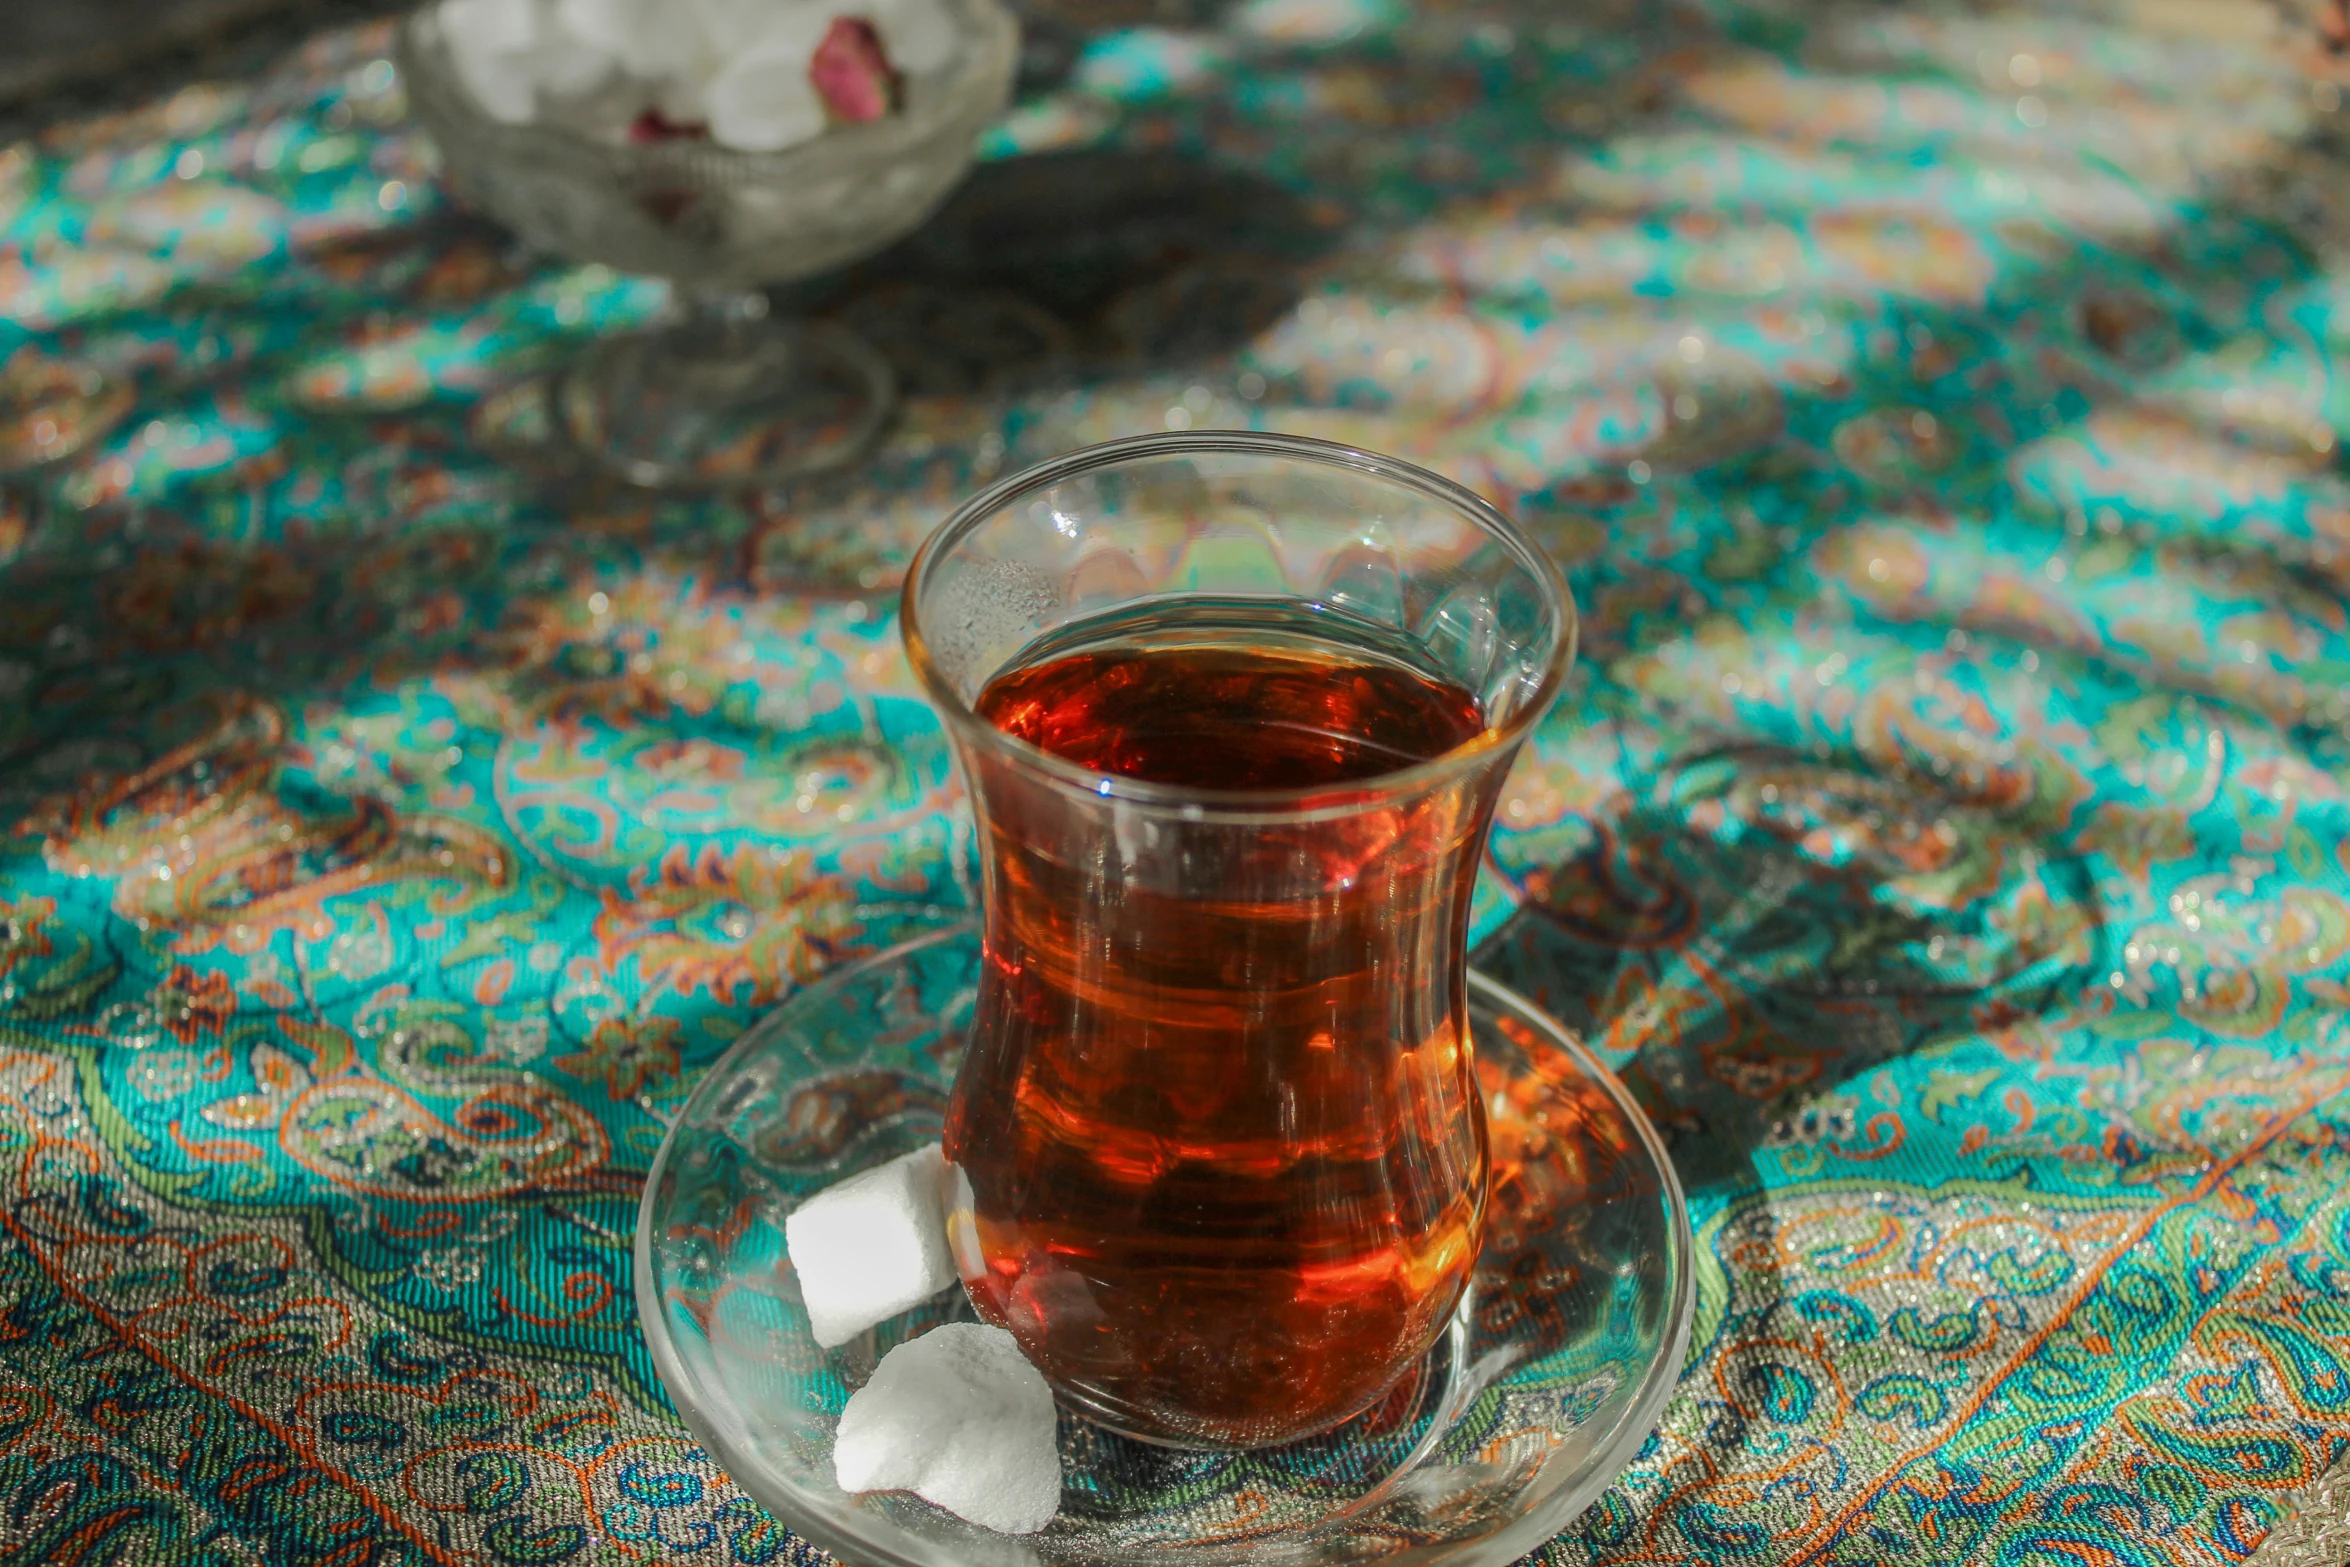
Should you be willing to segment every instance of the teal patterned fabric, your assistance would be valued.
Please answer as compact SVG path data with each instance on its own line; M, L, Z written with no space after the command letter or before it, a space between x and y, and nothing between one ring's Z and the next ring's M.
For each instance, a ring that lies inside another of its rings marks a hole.
M1027 457L1134 430L1241 423L1355 441L1451 472L1514 510L1565 563L1585 612L1580 673L1508 788L1481 905L1479 960L1586 1032L1657 1117L1693 1194L1702 1262L1696 1346L1658 1435L1549 1562L2199 1564L2245 1559L2350 1445L2350 377L2350 82L2269 9L2197 0L1994 8L1724 0L1666 5L1076 0L1031 11L1023 93L969 187L922 235L807 298L884 346L911 394L886 446L850 475L756 500L655 504L564 479L507 388L660 308L663 286L531 257L443 201L377 27L328 32L253 73L195 82L0 151L0 361L99 364L136 390L113 435L7 491L0 625L0 1555L23 1562L764 1563L809 1555L695 1448L655 1383L630 1306L628 1238L643 1170L685 1091L747 1023L810 978L972 902L968 825L939 734L898 655L889 574L960 494Z

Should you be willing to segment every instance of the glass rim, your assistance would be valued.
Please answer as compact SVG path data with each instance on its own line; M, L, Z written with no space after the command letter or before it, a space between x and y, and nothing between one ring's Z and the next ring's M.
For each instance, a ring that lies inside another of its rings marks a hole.
M1454 776L1494 753L1517 745L1550 710L1576 655L1580 623L1574 598L1555 562L1497 507L1463 485L1402 459L1310 437L1244 430L1203 430L1134 435L1082 447L1001 478L962 504L924 540L908 563L900 595L900 638L910 665L941 718L970 742L1086 796L1170 811L1188 819L1301 818L1350 814ZM1538 687L1510 718L1433 757L1336 785L1227 790L1157 783L1081 767L983 721L947 679L930 654L917 604L935 564L959 538L1021 497L1074 476L1139 459L1202 453L1234 453L1346 469L1414 492L1470 518L1529 574L1558 628Z

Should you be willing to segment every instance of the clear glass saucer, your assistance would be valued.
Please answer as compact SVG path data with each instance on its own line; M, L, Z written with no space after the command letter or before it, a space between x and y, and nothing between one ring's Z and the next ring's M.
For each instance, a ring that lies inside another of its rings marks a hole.
M1335 1431L1286 1447L1242 1453L1182 1451L1138 1443L1061 1412L1062 1509L1039 1535L991 1534L904 1493L844 1494L833 1481L832 1436L844 1402L891 1346L972 1311L958 1288L829 1352L814 1343L782 1242L785 1215L816 1191L937 1137L976 992L979 936L967 923L908 942L799 993L743 1036L701 1081L655 1159L640 1210L634 1254L638 1311L657 1370L684 1419L731 1477L794 1531L848 1563L933 1567L1128 1564L1514 1563L1567 1526L1616 1476L1654 1429L1681 1366L1694 1309L1693 1239L1681 1190L1654 1130L1617 1081L1554 1021L1498 983L1472 976L1472 1024L1493 1133L1494 1182L1488 1238L1472 1288L1448 1334L1381 1404Z

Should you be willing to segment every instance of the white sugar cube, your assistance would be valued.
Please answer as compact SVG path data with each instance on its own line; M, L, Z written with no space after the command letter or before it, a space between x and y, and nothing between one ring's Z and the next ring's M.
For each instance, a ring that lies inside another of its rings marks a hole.
M712 137L723 145L746 151L777 151L818 136L826 127L825 108L810 76L810 61L829 23L818 11L793 8L770 18L768 28L739 56L722 67L703 89L702 102Z
M614 58L629 74L645 80L684 81L698 86L714 64L707 34L694 7L671 0L555 0L555 16L563 31L577 41Z
M460 79L477 103L494 119L509 125L529 122L535 114L536 89L519 62L511 58L479 57L471 59L457 54L453 59Z
M834 1457L837 1483L846 1491L908 1490L975 1524L1007 1534L1027 1534L1042 1529L1058 1511L1061 1486L1052 1395L1043 1378L1023 1356L1011 1334L996 1326L952 1322L888 1351L865 1386L850 1396L836 1431Z
M596 89L615 72L614 56L569 34L559 23L555 0L441 0L440 19L453 62L464 85L493 117L513 124L531 119L545 96L576 97Z
M921 74L941 68L954 57L959 41L955 19L942 0L878 0L872 18L892 67L902 73Z
M940 1189L944 1163L941 1145L934 1143L821 1191L785 1218L786 1245L818 1345L837 1347L872 1325L928 1299L958 1279L947 1241Z
M439 11L443 33L453 51L474 55L515 54L528 50L537 41L540 16L535 0L443 0Z
M463 85L493 118L513 124L531 119L535 106L535 85L528 60L538 35L539 12L533 0L442 0L438 18L453 64Z
M550 28L530 54L528 67L534 88L541 95L551 95L561 98L577 98L600 87L615 74L617 63L612 56Z
M719 73L703 93L702 104L712 137L722 145L743 151L774 152L802 143L822 134L827 124L823 102L802 71L795 79L782 79L773 62L748 62Z
M574 40L621 58L638 59L640 21L646 8L636 0L556 0L555 14L558 25Z

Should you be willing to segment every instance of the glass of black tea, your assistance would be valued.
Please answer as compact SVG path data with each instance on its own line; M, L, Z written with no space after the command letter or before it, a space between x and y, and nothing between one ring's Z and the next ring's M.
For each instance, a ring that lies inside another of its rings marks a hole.
M1011 1331L1066 1404L1111 1428L1150 1441L1210 1449L1267 1447L1330 1429L1374 1405L1421 1361L1462 1301L1482 1239L1489 1149L1467 1027L1466 942L1471 892L1496 796L1520 741L1552 701L1573 654L1574 608L1554 566L1517 528L1469 491L1405 463L1322 442L1242 432L1196 432L1124 440L1070 454L999 484L960 509L916 556L905 585L903 631L910 660L949 728L979 827L984 951L977 1011L947 1115L950 1232L964 1281L981 1316Z

